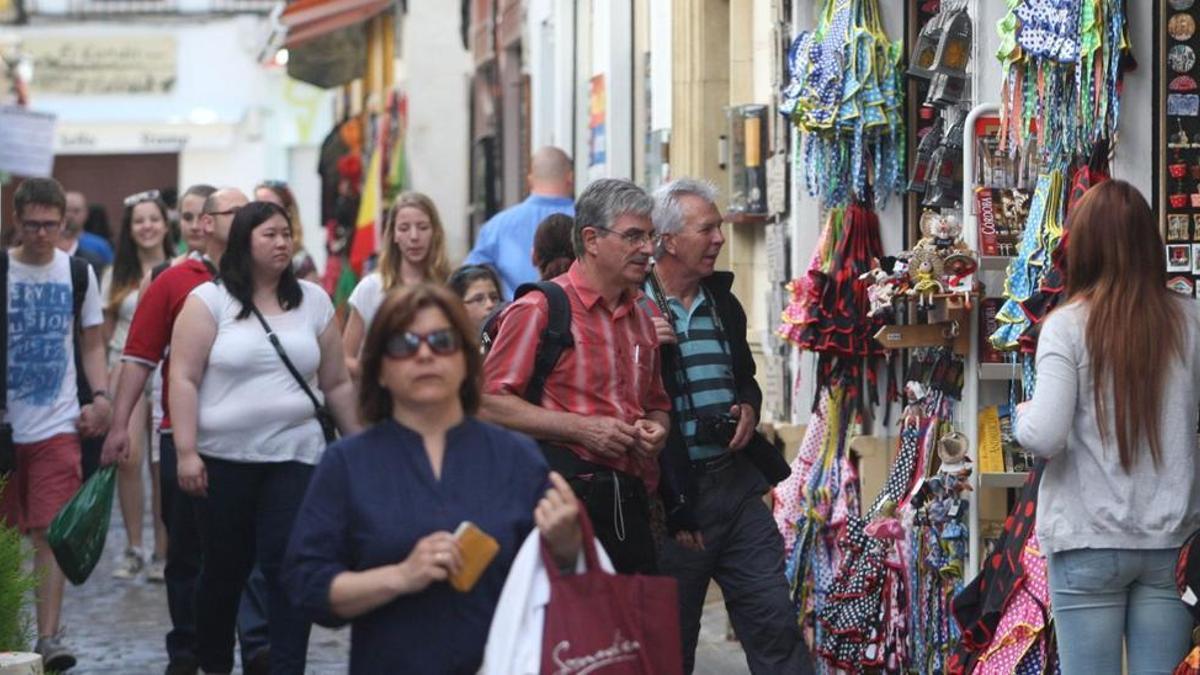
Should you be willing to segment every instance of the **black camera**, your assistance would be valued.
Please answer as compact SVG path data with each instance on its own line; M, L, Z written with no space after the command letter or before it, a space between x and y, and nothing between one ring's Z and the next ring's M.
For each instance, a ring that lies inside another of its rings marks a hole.
M695 439L696 445L711 445L725 448L729 446L736 432L738 422L732 415L724 413L722 414L709 414L700 416L697 420L697 429Z

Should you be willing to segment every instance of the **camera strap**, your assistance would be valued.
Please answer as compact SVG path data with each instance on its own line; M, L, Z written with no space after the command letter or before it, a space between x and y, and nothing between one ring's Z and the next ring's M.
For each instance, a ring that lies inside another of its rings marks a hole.
M678 384L686 399L689 410L687 416L698 422L700 417L695 404L691 385L681 347L677 343L661 346L665 349L669 347L678 366L674 370ZM664 288L653 270L649 276L651 289L654 295L654 300L664 315L672 324L674 329L674 314L671 309ZM731 358L723 325L715 310L715 303L712 293L701 283L701 287L705 292L707 307L718 335L718 341L721 345L722 351L727 357Z

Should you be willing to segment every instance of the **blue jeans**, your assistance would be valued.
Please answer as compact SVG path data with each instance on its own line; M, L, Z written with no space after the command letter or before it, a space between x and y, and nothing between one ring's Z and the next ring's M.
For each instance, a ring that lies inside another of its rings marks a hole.
M201 668L207 672L231 672L233 663L234 631L241 596L256 559L266 582L267 614L272 674L300 674L304 672L309 634L311 625L289 601L280 583L280 570L288 538L314 467L296 462L260 463L240 463L204 457L208 479L207 497L195 500L203 534L204 562L196 591L197 655Z
M1192 620L1175 587L1174 570L1177 549L1078 549L1048 555L1049 581L1063 675L1120 675L1122 671L1122 647L1128 651L1128 672L1132 675L1171 674L1191 648Z

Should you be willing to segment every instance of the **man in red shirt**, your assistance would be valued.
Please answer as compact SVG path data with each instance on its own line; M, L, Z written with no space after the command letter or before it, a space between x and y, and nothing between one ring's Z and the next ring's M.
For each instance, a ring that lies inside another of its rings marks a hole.
M168 548L165 578L173 627L166 637L169 662L167 673L192 674L199 668L194 656L195 625L193 593L200 566L200 550L192 503L179 489L175 471L176 459L168 412L169 357L167 353L175 320L192 290L213 278L227 245L230 227L236 210L248 202L246 195L236 188L224 188L209 195L200 216L201 226L207 235L205 256L193 255L164 271L149 284L137 305L126 342L114 397L113 422L103 447L101 465L109 465L129 453L128 421L134 405L160 361L163 365L163 416L160 440L160 474L162 510L168 531Z
M598 536L619 572L655 572L656 566L648 496L656 489L658 478L657 456L666 442L670 405L661 380L655 328L650 317L640 306L642 284L653 249L652 198L628 180L602 179L589 185L577 202L573 242L578 259L566 273L552 281L564 288L570 305L573 348L566 349L546 380L540 407L522 398L531 376L541 333L549 323L549 303L542 293L528 293L512 304L501 317L499 331L485 363L482 417L538 438L551 468L566 476L587 507Z

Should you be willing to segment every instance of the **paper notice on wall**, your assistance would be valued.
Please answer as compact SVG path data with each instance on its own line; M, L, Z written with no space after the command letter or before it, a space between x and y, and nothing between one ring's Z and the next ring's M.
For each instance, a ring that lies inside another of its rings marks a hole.
M777 152L767 159L766 168L766 180L767 212L772 215L784 213L786 209L788 187L787 180L787 161L785 153Z
M51 177L54 157L55 115L14 106L0 106L0 171L22 177Z
M786 230L784 225L769 225L766 229L766 240L768 271L768 280L774 284L782 284L788 282L788 254L786 242Z

